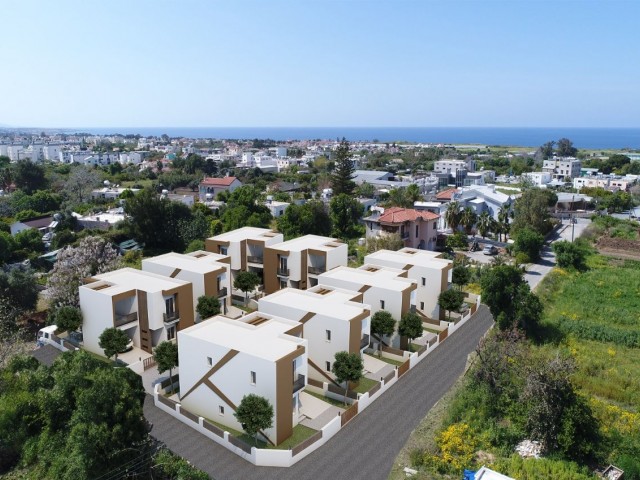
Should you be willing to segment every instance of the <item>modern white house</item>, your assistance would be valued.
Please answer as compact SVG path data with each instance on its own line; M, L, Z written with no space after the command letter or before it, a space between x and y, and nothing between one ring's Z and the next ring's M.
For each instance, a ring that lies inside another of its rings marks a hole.
M540 172L526 172L522 174L522 177L526 179L534 185L539 187L551 183L552 179L552 173L548 171L542 171Z
M262 432L262 436L275 445L292 435L293 428L300 420L300 393L307 384L307 340L301 338L302 324L258 311L235 320L220 316L213 317L180 332L178 338L180 373L180 402L184 408L191 412L242 432L242 426L233 415L245 395L255 394L266 398L274 408L273 427Z
M235 177L228 176L223 178L206 177L199 183L199 198L201 202L216 199L218 193L225 191L231 193L243 184Z
M231 293L230 257L205 251L196 251L186 254L172 252L162 255L142 260L142 270L153 273L190 282L192 286L193 294L194 318L196 323L202 320L195 310L198 300L202 296L216 297L220 300L221 314L226 314L230 305Z
M244 227L212 237L205 240L205 247L206 251L223 255L230 257L231 261L230 266L232 279L231 280L232 284L238 272L243 271L253 271L262 278L263 276L265 248L271 245L283 242L284 238L282 234L270 229L251 227Z
M398 322L404 314L415 308L417 281L408 278L408 272L404 270L366 264L358 268L341 266L322 274L318 277L319 287L330 286L357 292L363 295L362 302L370 307L372 315L381 310L387 310ZM404 346L404 341L398 335L394 335L387 341L392 347Z
M442 253L408 248L404 248L398 251L380 250L365 256L365 263L398 269L406 271L409 279L416 281L417 285L415 297L416 312L432 319L444 319L445 311L438 305L438 297L441 292L448 289L453 262L442 257Z
M193 296L191 282L130 268L124 268L88 278L79 289L80 308L83 316L82 328L84 347L95 354L104 355L104 351L99 345L99 337L105 329L114 327L126 332L135 347L152 354L154 348L162 341L175 339L177 331L192 326L194 322Z
M542 170L551 173L554 179L576 178L580 176L581 165L581 161L578 159L570 157L562 158L564 157L555 157L552 159L544 160Z
M265 292L269 294L286 287L298 288L303 290L318 283L318 275L339 266L346 266L348 262L348 245L334 238L314 235L306 235L288 241L269 245L264 250L264 282Z
M310 290L284 289L262 298L258 302L260 312L276 315L296 321L303 325L302 335L308 342L309 377L323 382L335 382L331 369L337 352L343 351L360 354L370 344L370 307L361 303L362 294L327 287L317 286Z

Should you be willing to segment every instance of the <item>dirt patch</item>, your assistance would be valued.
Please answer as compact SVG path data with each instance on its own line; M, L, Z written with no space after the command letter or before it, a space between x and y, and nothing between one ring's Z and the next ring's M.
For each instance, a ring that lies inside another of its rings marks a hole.
M620 238L602 237L597 241L596 246L599 252L604 255L636 260L640 260L640 240L635 240Z

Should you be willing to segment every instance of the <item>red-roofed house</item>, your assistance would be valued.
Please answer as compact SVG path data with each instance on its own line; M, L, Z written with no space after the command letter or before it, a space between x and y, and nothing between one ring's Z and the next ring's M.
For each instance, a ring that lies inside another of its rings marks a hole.
M433 250L436 244L437 228L439 215L426 210L420 210L391 207L364 219L367 237L375 237L387 234L398 233L403 240L406 247L428 250Z
M228 177L219 178L211 177L206 177L199 183L199 198L201 202L215 200L218 193L224 191L228 191L231 193L243 184L235 177L228 176Z
M436 200L439 202L450 202L452 199L454 195L458 191L457 188L451 188L444 190L436 194Z

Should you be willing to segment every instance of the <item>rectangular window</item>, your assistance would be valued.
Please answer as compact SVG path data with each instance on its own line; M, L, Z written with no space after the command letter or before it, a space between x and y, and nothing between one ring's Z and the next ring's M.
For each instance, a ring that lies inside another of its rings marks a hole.
M219 415L224 415L224 406L220 405L219 406Z
M426 278L424 277L421 278L422 286L426 286Z
M167 328L167 338L168 340L172 340L175 339L176 335L176 329L175 325L171 326L172 327Z
M418 238L419 234L419 227L417 224L415 227L415 237Z
M331 371L331 365L329 361L326 361L326 371Z
M433 229L436 230L437 228L437 222L434 222L433 225Z
M207 357L207 364L210 366L212 366L212 357Z
M331 332L330 330L326 330L326 341L330 342L331 340Z
M227 247L220 246L219 248L220 254L225 255L227 255Z
M253 385L257 384L256 383L256 372L252 371L251 370L250 379L250 383Z
M424 310L424 302L420 302L420 310Z
M380 307L383 311L385 308L385 302L384 300L380 300Z

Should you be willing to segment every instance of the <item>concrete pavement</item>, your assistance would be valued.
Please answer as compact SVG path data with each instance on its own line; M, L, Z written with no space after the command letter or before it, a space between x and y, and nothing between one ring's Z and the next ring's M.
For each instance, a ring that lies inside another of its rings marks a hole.
M168 448L217 480L289 480L331 480L347 478L374 480L387 478L395 458L406 442L409 435L432 407L463 373L468 354L475 349L479 340L492 324L493 320L486 306L481 306L473 318L452 335L368 408L360 414L324 446L292 467L288 468L256 467L232 453L155 407L149 395L145 401L145 416L153 424L152 435L166 444Z

